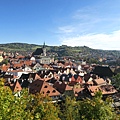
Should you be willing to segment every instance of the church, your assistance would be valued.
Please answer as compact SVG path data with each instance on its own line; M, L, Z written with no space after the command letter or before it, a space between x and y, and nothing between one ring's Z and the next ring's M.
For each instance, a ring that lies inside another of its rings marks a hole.
M34 56L36 60L36 62L43 64L51 64L49 63L54 62L54 59L49 57L48 55L47 57L46 51L47 53L46 48L45 41L42 48L37 48L32 54L33 58Z

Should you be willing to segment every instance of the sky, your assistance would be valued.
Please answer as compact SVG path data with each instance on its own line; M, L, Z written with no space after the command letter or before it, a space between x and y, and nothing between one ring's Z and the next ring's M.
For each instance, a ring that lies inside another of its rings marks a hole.
M0 44L18 42L22 43L35 44L42 45L45 41L46 45L55 46L53 45L61 46L59 45L78 46L87 46L94 49L113 50L120 50L120 0L0 0Z

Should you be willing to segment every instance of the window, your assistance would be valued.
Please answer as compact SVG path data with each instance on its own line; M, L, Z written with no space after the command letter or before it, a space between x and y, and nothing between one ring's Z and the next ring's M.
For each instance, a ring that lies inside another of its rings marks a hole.
M47 88L48 86L47 85L43 88Z
M46 93L50 93L49 89Z
M57 91L55 90L51 91L54 93Z

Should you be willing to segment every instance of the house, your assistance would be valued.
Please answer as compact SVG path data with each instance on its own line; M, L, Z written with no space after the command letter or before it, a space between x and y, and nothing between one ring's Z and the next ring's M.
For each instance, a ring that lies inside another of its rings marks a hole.
M101 77L112 77L114 74L112 70L111 71L110 67L106 66L95 66L95 67L92 72L92 73L97 75Z
M10 65L9 64L7 65L3 64L1 67L1 70L5 72L9 69Z
M112 85L103 85L101 86L90 86L87 88L91 96L95 96L95 93L99 91L101 91L103 96L104 97L109 95L113 95L118 92L117 91Z
M32 69L28 66L24 65L26 66L23 68L23 71L30 72L32 72Z
M25 74L23 73L19 79L24 80L32 81L35 80L40 79L40 76L36 73L31 73Z
M66 96L74 97L74 95L73 88L63 82L56 81L53 86L53 87L57 90L62 94L63 98Z
M40 70L45 69L42 67L43 66L39 64L41 63L37 63L32 67L35 72L38 72Z
M14 95L14 96L18 96L19 98L20 94L20 93L22 89L22 88L17 79L15 82L9 84L9 86L12 91Z
M29 89L29 93L34 94L39 93L43 95L44 96L48 96L52 98L52 99L56 99L55 100L60 98L61 94L54 88L46 82L42 80L35 80L34 82L30 84Z
M17 69L19 70L6 71L8 72L6 73L16 76L18 78L20 78L22 74L26 74L30 73L22 70Z
M77 100L85 98L85 88L75 88L73 89L74 93L74 97L75 96Z
M82 79L79 75L75 74L77 75L72 76L69 80L69 85L73 86L78 83L82 83L83 80Z
M105 80L103 78L99 78L94 80L93 79L94 85L102 86L100 85L106 85L107 84Z
M2 62L4 58L3 59L2 55L0 55L0 62Z

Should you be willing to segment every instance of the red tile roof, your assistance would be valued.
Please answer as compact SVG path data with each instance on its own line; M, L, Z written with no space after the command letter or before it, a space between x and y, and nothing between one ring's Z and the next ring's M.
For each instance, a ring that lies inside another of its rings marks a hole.
M94 96L96 92L101 91L103 95L113 94L117 92L117 90L111 85L104 85L100 86L89 86L88 89L91 95Z
M52 86L55 88L61 93L63 93L68 90L72 90L72 88L68 85L63 82L57 82L59 81L55 82L56 83Z
M52 96L59 96L60 94L56 89L51 86L46 82L42 80L35 80L34 82L30 84L30 87L29 92L33 94L38 93L40 93L44 95L45 97L47 95L51 97Z
M22 88L18 81L14 82L16 83L10 84L10 87L13 92L17 92L22 90Z
M106 82L103 78L99 78L94 80L97 85L106 84Z

